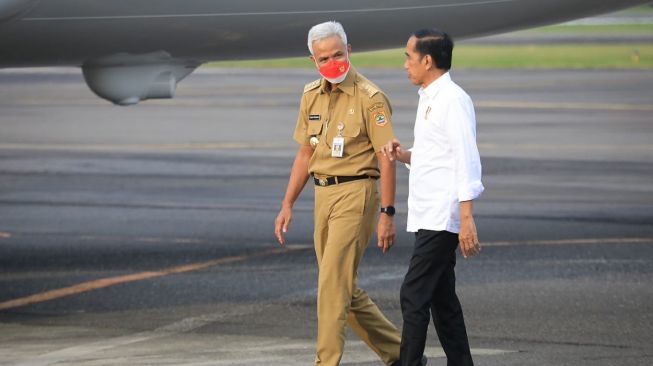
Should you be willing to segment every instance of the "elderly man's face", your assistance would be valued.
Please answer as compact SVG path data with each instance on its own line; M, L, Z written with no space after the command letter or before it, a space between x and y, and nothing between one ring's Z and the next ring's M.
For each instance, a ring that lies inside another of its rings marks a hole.
M335 35L313 42L312 46L313 48L313 54L310 58L316 63L318 67L324 65L332 59L339 61L347 60L348 54L351 50L351 46L344 44L339 36Z

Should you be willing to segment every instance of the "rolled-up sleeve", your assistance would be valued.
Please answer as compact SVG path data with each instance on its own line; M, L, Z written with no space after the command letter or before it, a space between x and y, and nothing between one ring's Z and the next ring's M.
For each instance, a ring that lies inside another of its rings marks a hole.
M452 99L448 105L446 120L452 122L446 124L446 130L451 146L454 157L456 183L458 200L461 202L476 199L483 193L484 187L481 180L482 172L480 157L476 141L476 127L475 114L472 101L468 96L460 96Z

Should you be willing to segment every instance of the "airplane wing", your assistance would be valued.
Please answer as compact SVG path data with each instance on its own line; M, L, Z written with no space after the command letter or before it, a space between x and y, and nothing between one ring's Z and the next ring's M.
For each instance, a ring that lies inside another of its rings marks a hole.
M229 0L217 1L193 0L0 0L0 68L50 66L80 66L89 87L99 96L120 105L130 105L149 98L172 98L178 82L203 63L216 60L258 59L307 55L306 34L312 25L329 20L337 20L342 23L357 51L401 47L411 32L419 28L434 26L447 31L456 39L467 38L544 25L607 12L649 2L650 0L335 0L328 1L292 0Z

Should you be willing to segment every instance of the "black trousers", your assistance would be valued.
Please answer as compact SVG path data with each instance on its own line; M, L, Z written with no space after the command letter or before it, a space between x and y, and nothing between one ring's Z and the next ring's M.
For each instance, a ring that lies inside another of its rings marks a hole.
M431 312L438 337L446 355L448 366L473 366L461 305L455 291L455 272L456 256L455 251L458 245L458 235L447 231L439 231L419 230L416 234L415 246L412 258L401 288L400 297L403 320L403 328L401 346L401 366L419 366L424 351L429 321L429 312Z

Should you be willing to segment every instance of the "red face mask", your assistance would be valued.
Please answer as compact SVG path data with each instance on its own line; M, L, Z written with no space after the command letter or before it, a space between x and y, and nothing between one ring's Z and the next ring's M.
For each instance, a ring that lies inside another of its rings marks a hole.
M350 67L350 64L348 59L341 61L332 59L325 64L319 67L319 71L322 76L327 80L332 83L336 84L341 82L345 79Z

